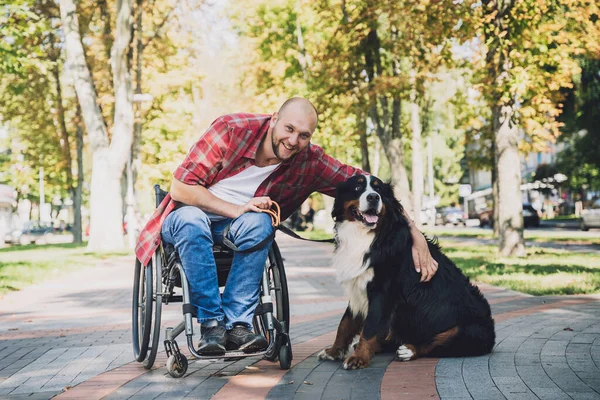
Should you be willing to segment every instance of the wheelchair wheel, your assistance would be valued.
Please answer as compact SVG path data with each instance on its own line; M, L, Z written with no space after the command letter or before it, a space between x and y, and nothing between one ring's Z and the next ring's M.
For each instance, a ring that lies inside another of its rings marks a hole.
M150 340L152 309L152 266L143 267L140 261L136 259L135 265L134 278L132 308L132 337L134 356L137 362L145 360Z
M279 358L280 368L284 370L290 369L293 357L291 343L286 336L285 342L281 344L279 351Z
M275 362L280 354L280 349L284 341L282 333L289 334L289 297L286 277L282 258L277 244L274 241L269 252L268 265L268 271L271 284L272 285L271 296L273 304L273 316L282 324L282 332L273 331L275 344L272 352L266 354L265 359ZM266 328L266 324L263 317L258 325L262 335L263 334L269 341L271 333Z
M154 363L159 347L159 342L161 327L162 294L162 271L164 258L162 256L162 248L159 248L155 253L149 265L152 269L152 279L151 279L154 290L152 298L152 304L151 308L152 312L152 330L151 328L152 335L147 357L143 362L143 366L147 369L151 369Z
M188 367L188 361L184 354L179 354L179 357L172 355L168 357L166 368L169 375L175 378L180 378L186 374Z

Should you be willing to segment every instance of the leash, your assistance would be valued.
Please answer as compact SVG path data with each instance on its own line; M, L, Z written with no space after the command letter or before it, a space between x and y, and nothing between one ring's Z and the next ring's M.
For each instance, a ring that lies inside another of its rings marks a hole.
M297 234L292 230L281 224L280 213L280 206L274 200L272 203L271 209L261 209L260 212L267 213L271 218L273 229L274 227L272 234L256 245L248 249L241 250L232 242L227 237L231 225L227 225L223 232L223 243L232 250L244 253L254 251L264 247L274 238L277 230L282 232L293 238L306 241L326 243L335 243L335 238L327 239L310 239L302 237Z
M279 230L287 235L300 240L310 241L314 242L318 242L335 243L335 238L327 239L310 239L302 237L294 232L294 231L281 224L280 217L280 208L278 204L273 200L272 209L266 209L260 211L270 215L272 220L272 224L275 230Z

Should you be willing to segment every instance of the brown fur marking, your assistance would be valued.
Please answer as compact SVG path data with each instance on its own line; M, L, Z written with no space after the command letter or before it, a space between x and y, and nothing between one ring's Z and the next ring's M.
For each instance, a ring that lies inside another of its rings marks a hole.
M411 345L405 344L405 346L412 350L415 355L414 358L419 357L425 356L435 349L435 348L443 345L453 338L459 331L459 328L456 326L435 336L430 343L417 347Z
M354 207L359 208L359 199L354 199L356 200L351 200L344 203L344 210L345 216L344 216L347 221L355 221L355 218L350 210L350 208L354 206Z
M362 318L353 316L347 313L343 317L338 327L336 337L331 348L325 350L326 354L335 359L342 359L346 354L347 350L355 336L360 332L363 324Z
M346 369L358 369L367 367L369 364L371 359L376 352L380 351L381 347L379 342L376 336L368 340L364 338L361 333L361 336L357 347L354 353L345 360L344 367Z

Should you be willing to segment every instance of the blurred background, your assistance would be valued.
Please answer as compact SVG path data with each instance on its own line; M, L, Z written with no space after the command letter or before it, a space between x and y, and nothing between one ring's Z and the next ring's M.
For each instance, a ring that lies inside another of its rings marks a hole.
M503 240L515 231L523 244L522 228L536 227L545 221L560 221L578 229L600 228L600 13L595 2L574 0L442 1L264 0L217 1L185 0L12 0L0 2L0 233L5 245L87 240L89 250L111 250L133 245L137 234L154 209L153 184L168 188L173 172L191 146L218 115L237 112L273 113L290 96L303 96L314 102L321 115L314 142L338 159L392 182L400 199L419 225L460 225L492 227ZM328 200L315 194L289 222L299 230L329 229ZM499 248L507 254L518 254L518 248L501 240Z

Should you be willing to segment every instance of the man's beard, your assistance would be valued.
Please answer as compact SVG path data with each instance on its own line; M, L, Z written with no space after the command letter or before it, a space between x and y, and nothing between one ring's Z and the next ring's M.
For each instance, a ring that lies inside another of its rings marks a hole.
M278 159L283 161L286 160L290 159L296 155L298 151L294 151L291 155L286 158L283 158L280 153L279 149L279 145L284 146L283 141L276 142L275 133L273 130L272 139L272 145L273 151L275 155ZM287 149L286 147L286 150L291 151Z

